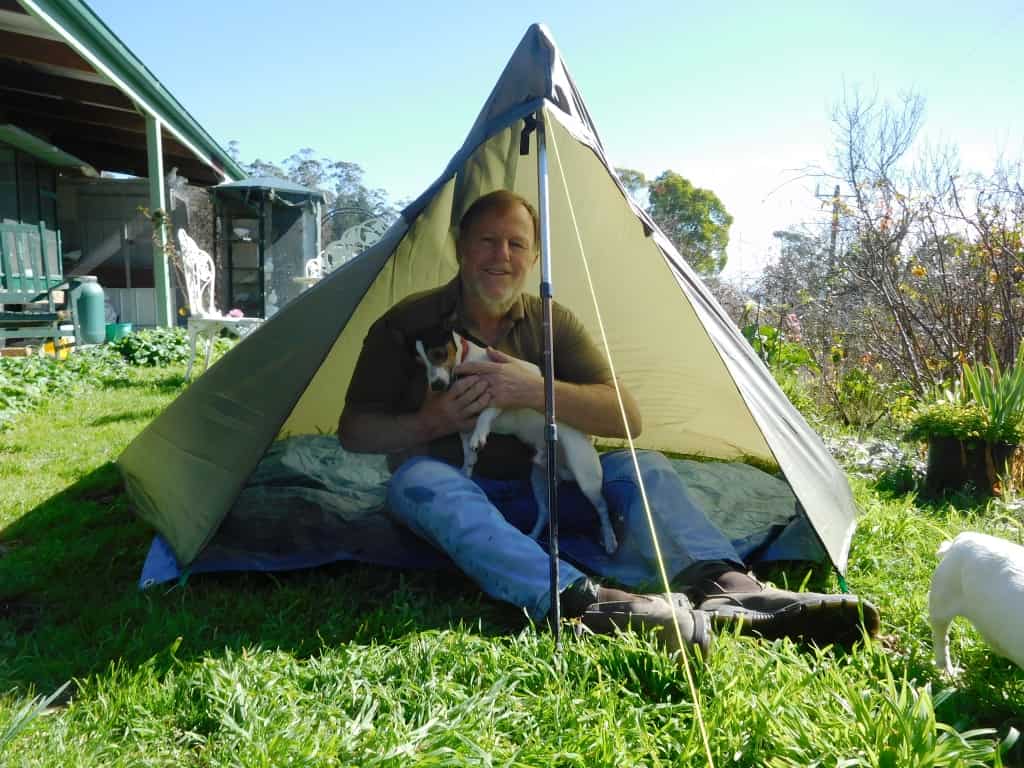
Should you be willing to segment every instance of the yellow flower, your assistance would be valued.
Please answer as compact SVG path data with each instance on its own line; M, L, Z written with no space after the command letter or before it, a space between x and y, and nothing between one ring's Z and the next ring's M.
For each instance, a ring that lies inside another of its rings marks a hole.
M999 282L999 275L995 269L990 269L988 276L989 283L994 285Z
M922 278L927 276L927 271L925 267L919 264L915 264L911 269L911 274L918 278Z

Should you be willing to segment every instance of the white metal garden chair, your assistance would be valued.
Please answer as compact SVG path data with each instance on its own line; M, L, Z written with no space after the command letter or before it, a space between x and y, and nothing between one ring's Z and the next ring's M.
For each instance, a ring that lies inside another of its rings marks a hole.
M244 337L263 322L262 318L224 315L216 307L214 299L215 271L214 263L209 254L200 248L184 229L179 229L177 234L189 308L188 331L190 346L190 355L185 381L190 380L195 357L198 337L206 335L206 349L204 371L208 368L215 338L223 328L240 337Z

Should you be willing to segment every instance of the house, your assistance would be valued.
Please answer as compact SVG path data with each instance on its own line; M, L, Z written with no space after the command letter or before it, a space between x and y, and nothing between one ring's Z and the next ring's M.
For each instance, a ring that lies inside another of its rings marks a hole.
M148 325L172 325L174 303L168 267L160 248L153 247L152 228L139 209L170 211L178 222L186 214L189 190L184 183L205 187L246 177L244 171L82 0L0 0L0 304L45 298L47 291L75 274L97 274L122 321Z

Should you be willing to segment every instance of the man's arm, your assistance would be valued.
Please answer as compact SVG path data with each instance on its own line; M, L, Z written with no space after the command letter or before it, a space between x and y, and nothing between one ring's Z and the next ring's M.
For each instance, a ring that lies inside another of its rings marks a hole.
M557 419L587 434L606 437L625 438L626 432L614 385L606 383L579 384L555 380L555 413ZM515 358L494 349L488 349L490 360L462 364L458 369L459 373L475 375L485 382L491 397L491 404L502 409L529 408L543 413L545 408L544 378L536 371L519 364ZM628 391L620 385L630 436L638 436L642 428L642 420L636 402Z
M423 425L419 414L389 414L360 411L346 404L339 420L338 437L343 448L348 451L363 453L398 453L429 442L428 431Z
M339 420L338 438L345 450L367 453L400 453L420 448L435 439L457 432L472 430L478 414L492 402L485 383L477 376L467 376L458 380L444 393L428 395L419 411L412 413L390 413L366 410L347 402Z
M614 384L575 384L555 380L555 411L557 420L564 422L589 435L625 439L627 435L622 413L624 409L630 437L638 437L642 430L642 421L639 409L631 394L620 382L619 389L623 400L621 410ZM544 412L543 387L538 411Z

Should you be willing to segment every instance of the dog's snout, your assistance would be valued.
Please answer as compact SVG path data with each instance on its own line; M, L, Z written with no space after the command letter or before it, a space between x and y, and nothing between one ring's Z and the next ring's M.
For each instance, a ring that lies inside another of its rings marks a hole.
M432 367L428 369L427 377L428 385L431 391L436 392L442 392L448 389L450 385L450 377L445 369L437 367Z

